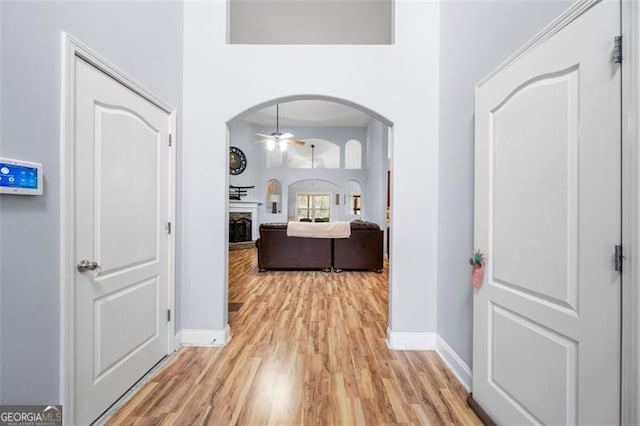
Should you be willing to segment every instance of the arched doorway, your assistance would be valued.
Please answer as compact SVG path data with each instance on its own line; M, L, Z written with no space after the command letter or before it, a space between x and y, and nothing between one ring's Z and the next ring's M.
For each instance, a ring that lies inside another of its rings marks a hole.
M240 113L227 122L228 132L228 145L239 149L246 155L247 168L240 174L230 174L229 184L245 191L241 201L246 204L255 201L259 205L253 229L257 231L261 223L285 223L291 220L299 220L302 215L325 215L330 221L350 221L356 219L377 223L384 234L384 255L388 257L387 238L390 223L388 219L389 206L391 151L391 134L392 122L385 117L365 107L346 100L318 95L296 95L264 102ZM331 209L312 213L298 208L297 202L305 196L308 200L317 195L330 199ZM304 144L292 143L282 147L277 140L269 142L269 135L287 133L292 140L304 142ZM237 303L227 288L230 316ZM278 182L278 190L274 189L273 182ZM229 276L234 266L229 264Z

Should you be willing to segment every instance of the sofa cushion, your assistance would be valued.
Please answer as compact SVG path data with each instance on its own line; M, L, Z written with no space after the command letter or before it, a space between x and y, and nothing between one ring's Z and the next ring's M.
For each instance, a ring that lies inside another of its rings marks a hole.
M351 222L351 230L380 230L380 228L378 224L377 223L359 220L355 220Z
M373 222L359 220L355 220L350 223L351 230L380 230L379 225ZM260 225L260 229L264 228L267 229L287 229L287 223L264 223Z
M286 224L288 223L261 223L259 229L282 229L286 230L288 225Z

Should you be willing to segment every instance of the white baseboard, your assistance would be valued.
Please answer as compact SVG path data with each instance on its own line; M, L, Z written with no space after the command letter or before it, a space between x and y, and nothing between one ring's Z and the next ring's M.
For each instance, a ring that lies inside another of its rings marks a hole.
M471 370L452 348L448 345L444 339L443 340L438 334L436 337L436 350L439 355L458 379L467 391L467 392L471 392L472 374Z
M438 334L431 332L393 332L387 328L387 347L392 350L435 350L449 368L468 392L471 392L472 374L471 370L452 348Z
M431 332L393 332L389 329L387 329L387 340L386 338L387 347L392 350L436 350L436 334Z
M180 337L179 343L185 346L212 346L221 347L227 344L231 337L229 325L227 325L224 329L220 330L208 329L182 329L176 334L176 338Z

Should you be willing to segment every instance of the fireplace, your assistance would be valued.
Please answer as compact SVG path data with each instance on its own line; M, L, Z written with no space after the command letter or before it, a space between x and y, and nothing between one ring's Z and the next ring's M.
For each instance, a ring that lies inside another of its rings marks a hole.
M258 207L262 204L261 202L240 200L229 200L229 214L236 213L243 213L246 217L250 217L251 221L251 236L250 240L254 241L258 239ZM231 215L229 222L231 225Z
M252 241L252 216L251 212L229 212L229 243Z

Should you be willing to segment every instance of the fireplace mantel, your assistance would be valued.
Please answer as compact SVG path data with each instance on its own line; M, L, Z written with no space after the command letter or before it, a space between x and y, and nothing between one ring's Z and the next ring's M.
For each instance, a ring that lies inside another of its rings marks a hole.
M242 200L229 200L229 212L246 213L250 213L252 222L252 239L253 241L257 240L258 236L258 207L263 203L258 201Z

